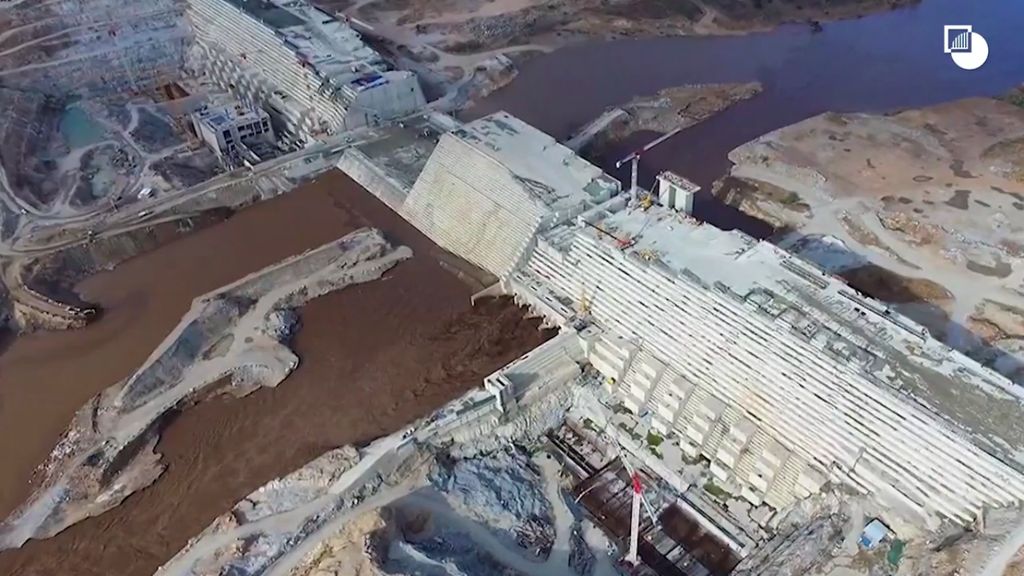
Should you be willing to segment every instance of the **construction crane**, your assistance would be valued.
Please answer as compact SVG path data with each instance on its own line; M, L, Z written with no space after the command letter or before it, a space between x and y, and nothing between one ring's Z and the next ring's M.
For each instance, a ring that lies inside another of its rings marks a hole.
M639 533L641 506L643 506L654 525L658 524L657 518L653 508L645 496L643 484L637 470L631 465L619 446L619 457L630 476L631 486L633 493L632 500L629 547L627 554L624 558L625 562L636 567L640 562L638 554Z
M638 548L639 544L641 508L645 510L654 526L658 526L657 516L653 507L644 494L644 486L639 472L628 460L617 436L606 431L606 434L615 440L619 460L629 475L632 494L629 549L622 561L636 568L640 563ZM579 502L589 491L597 487L596 483L578 495L575 501Z
M683 130L683 127L678 127L655 139L616 162L615 167L619 168L627 162L631 162L631 178L630 193L631 197L636 198L638 190L638 165L641 156L650 150L674 136Z

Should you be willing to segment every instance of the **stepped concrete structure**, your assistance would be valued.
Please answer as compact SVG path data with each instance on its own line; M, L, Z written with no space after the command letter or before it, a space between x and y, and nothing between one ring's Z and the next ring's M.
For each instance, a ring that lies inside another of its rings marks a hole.
M413 187L402 208L405 217L445 248L500 277L509 274L523 261L537 234L571 218L609 199L621 190L618 182L549 136L506 113L500 112L467 124L443 135Z
M380 123L410 114L426 104L414 72L390 70L379 54L364 43L358 33L345 23L302 0L189 0L188 13L196 38L196 49L191 58L192 65L242 101L261 106L272 115L276 130L302 144L316 137Z
M933 520L940 518L971 523L985 506L1011 506L1024 499L1024 476L1013 446L1021 446L1015 423L989 419L999 412L1022 414L1019 393L1009 381L933 339L924 328L769 243L701 223L682 213L656 206L647 210L622 204L605 207L541 238L523 267L506 278L507 288L557 323L567 326L584 318L605 330L587 346L592 365L613 381L626 406L636 412L650 411L654 428L676 439L687 457L705 457L720 480L737 484L746 500L778 509L819 490L827 480L883 497L892 508Z
M753 504L781 509L834 483L872 495L896 514L931 527L943 520L970 525L986 507L1016 506L1024 499L1024 415L1021 392L1010 381L932 338L926 329L817 268L767 242L697 221L689 214L694 188L681 178L665 174L651 204L627 197L611 179L548 137L501 112L444 134L400 211L439 244L496 275L500 287L579 340L586 362L601 373L628 409L651 419L652 427L676 443L687 457L707 460L711 473ZM515 409L515 378L494 376L487 385L503 406ZM540 364L564 362L541 353Z

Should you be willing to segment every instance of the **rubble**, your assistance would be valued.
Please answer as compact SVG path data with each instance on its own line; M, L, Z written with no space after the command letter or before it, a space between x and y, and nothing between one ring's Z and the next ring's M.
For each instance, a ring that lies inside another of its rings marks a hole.
M441 467L431 475L431 484L443 494L454 509L482 524L490 527L511 546L517 545L527 551L531 557L547 558L554 542L552 511L541 490L542 480L539 473L533 469L525 455L512 449L504 449L474 458L457 460L447 468L442 461Z
M0 548L20 547L27 539L50 536L79 520L116 506L131 493L154 482L163 469L153 451L165 413L181 408L226 385L221 378L232 376L228 389L241 396L260 386L277 386L297 365L298 359L279 338L291 335L296 316L286 310L324 293L376 279L393 266L412 255L408 247L391 248L378 230L362 229L322 247L284 261L195 300L192 309L139 370L123 382L115 384L91 400L78 413L44 467L44 480L30 499L0 524Z

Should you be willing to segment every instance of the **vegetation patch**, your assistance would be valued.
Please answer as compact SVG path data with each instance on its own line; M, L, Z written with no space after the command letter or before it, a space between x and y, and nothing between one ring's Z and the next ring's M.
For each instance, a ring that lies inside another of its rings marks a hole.
M728 491L718 485L712 480L708 480L703 487L704 491L708 493L718 500L728 500L732 495Z
M905 549L906 544L903 540L895 539L892 543L886 557L887 562L894 567L898 566Z
M657 448L663 443L664 439L662 436L654 432L648 432L647 437L646 435L647 444L653 448Z

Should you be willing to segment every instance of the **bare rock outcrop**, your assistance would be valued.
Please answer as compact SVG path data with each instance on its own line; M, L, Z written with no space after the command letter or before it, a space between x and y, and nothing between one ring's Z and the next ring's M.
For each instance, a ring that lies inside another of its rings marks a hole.
M326 245L291 258L197 299L180 323L132 376L100 393L80 409L42 469L43 482L30 498L0 525L0 549L19 547L30 538L46 538L85 518L112 508L133 492L153 483L163 470L154 450L165 416L221 390L243 395L260 386L276 386L298 366L298 357L286 346L298 317L290 310L317 296L355 284L373 281L412 253L407 247L392 248L377 229L361 229Z

